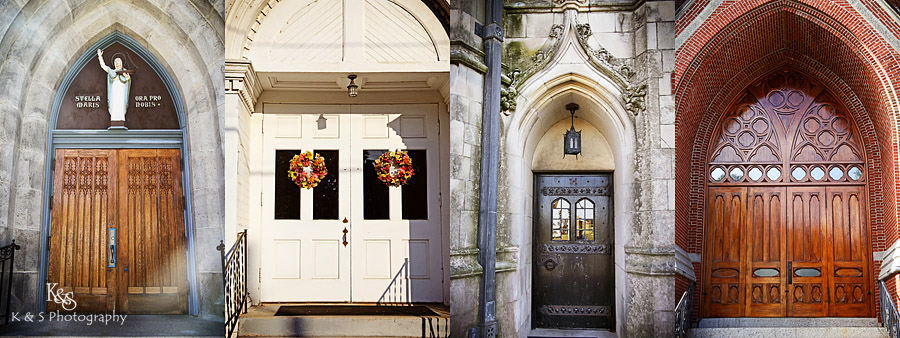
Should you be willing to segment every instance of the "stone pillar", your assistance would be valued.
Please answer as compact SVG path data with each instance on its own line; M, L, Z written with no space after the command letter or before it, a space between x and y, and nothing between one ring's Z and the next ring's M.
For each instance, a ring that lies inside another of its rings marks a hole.
M625 268L627 276L627 294L623 294L625 305L625 331L628 337L672 337L674 330L674 314L673 310L675 264L674 235L674 105L671 86L671 73L674 68L674 30L675 10L674 1L654 1L645 3L634 11L635 83L646 84L645 110L635 117L635 129L638 141L635 156L634 195L638 198L632 208L635 214L631 237L625 244Z
M484 19L478 17L483 11L483 2L471 1L451 1L451 60L449 105L450 113L450 213L451 245L450 249L451 283L451 331L455 337L467 337L475 332L475 327L478 323L478 310L482 267L478 260L479 253L477 241L478 236L479 198L478 187L481 181L479 175L481 152L481 136L484 75L487 69L484 60L482 38L474 33L476 24Z

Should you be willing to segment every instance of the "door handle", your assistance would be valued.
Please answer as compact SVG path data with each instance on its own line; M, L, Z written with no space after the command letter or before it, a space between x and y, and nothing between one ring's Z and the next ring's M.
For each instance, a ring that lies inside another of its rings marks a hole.
M347 233L349 232L347 228L345 227L342 232L343 232L343 235L342 242L345 247L348 245L347 237Z
M789 285L792 284L792 278L793 272L792 265L792 261L789 261L788 264L788 283Z
M116 268L116 228L108 228L108 268Z

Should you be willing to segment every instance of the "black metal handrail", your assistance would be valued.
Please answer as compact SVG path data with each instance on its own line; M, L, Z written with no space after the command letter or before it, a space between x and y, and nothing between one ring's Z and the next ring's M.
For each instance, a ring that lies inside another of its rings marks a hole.
M693 303L693 296L696 283L692 281L687 290L683 294L675 309L675 337L680 338L687 337L687 332L691 324L691 318Z
M3 316L4 325L8 324L10 319L11 297L13 274L15 251L19 250L21 247L15 243L14 239L11 244L0 248L0 306L3 306L0 316Z
M880 296L880 303L882 320L882 324L887 330L891 338L896 338L900 337L900 315L893 300L884 282L878 279L876 282L878 284Z
M247 272L247 229L238 234L234 245L226 253L224 241L220 241L220 245L217 248L221 254L223 280L225 292L225 326L227 337L231 337L236 329L240 315L247 312L248 301Z

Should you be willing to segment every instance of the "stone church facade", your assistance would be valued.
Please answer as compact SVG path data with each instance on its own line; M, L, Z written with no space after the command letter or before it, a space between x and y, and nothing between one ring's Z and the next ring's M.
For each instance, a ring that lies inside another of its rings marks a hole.
M216 248L224 234L222 171L224 125L219 112L224 103L223 75L224 1L5 1L0 4L0 121L0 246L14 241L22 248L16 253L11 311L28 312L54 310L54 302L48 302L47 282L57 282L61 291L72 292L82 311L185 314L221 321L223 310L221 265ZM116 81L132 83L127 99L126 120L116 127L107 112L107 75L98 62L98 49L107 52L102 57L112 69L117 58L130 73L116 73Z
M900 14L894 1L686 1L678 12L675 30L678 49L673 76L676 97L675 188L676 300L695 282L693 318L730 317L877 317L883 311L879 283L884 282L890 298L896 304L898 228L897 217L898 132L896 122Z
M534 1L464 1L451 3L451 88L450 92L451 174L451 321L453 336L526 337L549 328L608 330L621 337L651 337L671 335L674 324L673 308L675 263L673 246L675 203L674 179L675 113L671 76L675 66L675 1L538 0ZM570 129L581 132L581 153L576 156L563 154L563 136Z

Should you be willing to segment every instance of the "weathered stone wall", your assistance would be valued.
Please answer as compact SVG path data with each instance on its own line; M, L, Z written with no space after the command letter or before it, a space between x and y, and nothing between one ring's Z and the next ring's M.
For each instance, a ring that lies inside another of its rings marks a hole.
M618 335L630 337L670 336L675 323L671 300L674 294L674 110L670 76L674 63L674 33L675 7L673 1L626 2L622 1L548 1L507 2L504 8L504 74L510 89L502 102L512 109L502 118L497 257L497 315L501 337L525 337L531 328L532 210L532 149L550 127L568 115L556 100L544 96L565 95L586 102L578 114L604 133L616 158L616 315ZM475 9L464 0L452 14L453 90L451 94L451 139L453 224L452 279L452 333L463 337L466 329L477 324L479 267L477 261L478 169L481 104L473 104L471 97L481 97L483 77L478 73L479 43L473 35Z
M481 38L475 35L475 17L471 14L481 10L476 7L477 1L451 1L451 60L449 108L450 112L450 189L451 195L450 214L451 318L451 332L454 337L464 337L467 330L477 324L479 285L482 268L478 262L477 233L479 202L479 176L484 70L482 46Z
M223 117L218 113L224 106L223 74L224 0L168 1L35 1L14 0L0 2L0 83L0 162L0 244L15 239L23 248L17 253L13 311L36 311L42 296L38 295L40 263L40 246L44 190L44 175L47 156L49 121L53 99L66 73L89 46L116 30L129 35L153 53L166 68L175 81L184 103L187 125L191 172L191 190L193 201L194 237L201 314L205 317L221 317L223 313L221 271L216 246L223 237L223 190L221 182L223 157Z

